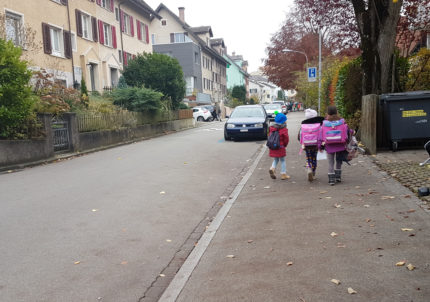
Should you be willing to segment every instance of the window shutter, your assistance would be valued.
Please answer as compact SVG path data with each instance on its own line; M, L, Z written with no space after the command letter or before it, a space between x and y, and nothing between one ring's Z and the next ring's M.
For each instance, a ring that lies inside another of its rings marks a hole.
M83 36L82 23L82 15L80 10L76 9L75 12L76 20L76 24L77 36L81 37Z
M134 29L133 18L132 16L128 17L130 18L130 24L131 36L134 37Z
M101 0L96 0L97 5L100 5L101 7Z
M64 40L64 54L67 59L73 58L72 57L72 49L71 32L69 31L65 31L63 32Z
M123 59L124 57L123 62L125 63L123 63L126 67L128 65L127 58L127 52L124 51L123 54Z
M132 55L132 56L133 61L136 57L135 55Z
M141 24L139 20L136 20L137 34L137 36L138 40L142 40L142 36L141 27L140 23Z
M97 23L97 19L95 17L91 17L92 29L92 31L93 41L98 42L98 36Z
M113 12L114 12L114 0L111 0L110 3L110 11Z
M117 49L116 31L116 30L115 26L111 26L112 36L112 44L114 49Z
M170 42L173 43L174 43L174 33L171 33L170 36Z
M149 44L149 29L148 25L145 24L146 39L146 43Z
M98 19L99 29L99 40L100 44L104 44L104 34L103 25L103 21L99 20Z
M125 30L125 26L124 13L121 9L120 12L120 20L121 28L121 32L124 32Z
M43 39L44 53L49 54L53 53L52 52L51 40L50 35L50 28L48 24L44 23L42 23L42 31Z

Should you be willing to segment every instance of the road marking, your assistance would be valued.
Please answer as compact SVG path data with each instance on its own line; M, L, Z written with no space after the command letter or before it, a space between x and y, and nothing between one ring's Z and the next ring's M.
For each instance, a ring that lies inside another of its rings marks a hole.
M229 211L257 166L265 152L267 147L263 145L261 150L255 161L240 182L236 187L230 196L230 197L221 208L216 216L205 232L203 234L198 243L186 260L165 291L158 301L159 302L173 302L177 299L206 250Z

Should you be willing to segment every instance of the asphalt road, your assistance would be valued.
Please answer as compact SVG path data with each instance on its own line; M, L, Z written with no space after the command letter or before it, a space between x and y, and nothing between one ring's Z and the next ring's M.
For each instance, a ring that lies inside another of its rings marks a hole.
M213 122L197 128L54 163L0 176L0 301L138 301L180 247L214 204L220 201L223 193L230 184L238 179L242 170L251 165L252 159L260 150L262 141L225 142L223 138L223 123Z

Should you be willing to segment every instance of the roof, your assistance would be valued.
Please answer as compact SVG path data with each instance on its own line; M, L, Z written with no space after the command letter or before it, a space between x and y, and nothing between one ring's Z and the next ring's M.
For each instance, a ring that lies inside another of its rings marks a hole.
M213 38L215 39L210 39L210 42L211 46L215 46L222 45L222 47L225 47L225 44L223 38Z
M177 22L181 25L182 25L183 29L187 31L189 34L191 36L197 41L201 47L219 60L226 64L230 63L223 57L210 47L199 37L197 35L187 23L182 21L181 19L162 3L160 3L156 10L155 10L157 14L163 9L165 9L175 20Z
M145 11L151 16L151 21L153 17L156 17L157 19L161 19L161 16L155 11L145 2L142 0L127 0L130 2L134 4Z
M251 76L244 70L233 60L232 59L229 55L225 54L226 57L231 60L232 64L234 64L246 77L247 77Z
M210 26L202 26L198 27L190 27L190 30L195 33L197 34L208 33L210 34L210 37L214 37L213 36L212 30Z

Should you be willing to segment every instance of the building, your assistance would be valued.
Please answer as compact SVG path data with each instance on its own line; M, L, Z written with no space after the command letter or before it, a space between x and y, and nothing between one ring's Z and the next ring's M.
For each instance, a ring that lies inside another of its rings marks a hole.
M24 46L23 58L29 61L32 69L36 70L43 69L52 74L55 80L60 82L67 87L78 86L84 78L89 90L102 92L105 87L111 87L117 84L121 72L128 60L138 53L152 51L152 45L150 39L150 24L151 18L161 18L143 0L46 0L30 1L0 0L1 5L4 11L6 24L5 32L7 38L13 40L16 45ZM33 43L27 43L29 38Z
M210 26L192 27L185 22L185 8L179 7L179 16L175 14L163 4L160 4L155 12L162 17L159 21L153 18L151 25L153 30L152 39L154 52L165 54L177 58L183 70L186 83L186 94L189 96L193 95L198 97L197 101L203 103L211 101L214 102L222 102L226 94L226 67L228 62L224 59L220 53L220 46L217 50L211 47L212 30Z
M249 98L249 75L246 70L247 66L247 62L242 60L242 56L240 56L241 60L236 59L239 58L233 54L233 56L229 56L228 54L224 54L224 57L229 63L227 70L227 89L231 89L235 86L245 86L247 93L247 98Z

